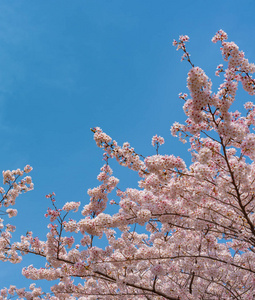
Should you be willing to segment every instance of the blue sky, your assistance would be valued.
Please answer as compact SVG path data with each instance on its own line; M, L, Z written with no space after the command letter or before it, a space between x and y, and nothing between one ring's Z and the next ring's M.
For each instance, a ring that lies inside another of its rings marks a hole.
M214 76L216 66L222 62L219 46L211 43L211 39L217 30L222 29L228 33L229 39L235 41L251 61L255 62L255 45L254 41L255 25L254 18L255 4L253 0L195 1L107 0L77 0L73 1L61 0L26 0L6 1L0 0L0 132L1 136L0 161L2 170L22 168L29 163L34 169L32 175L36 190L18 198L17 205L19 212L16 222L20 235L30 229L44 240L47 222L42 218L49 205L45 195L54 191L60 207L67 201L82 201L82 206L88 202L87 189L98 185L96 177L102 164L102 151L95 146L90 128L98 126L121 144L128 140L140 154L149 155L156 153L151 144L151 137L156 134L163 136L166 142L159 153L179 155L189 162L187 147L171 136L169 129L174 121L184 122L182 103L178 98L178 92L186 92L186 75L189 68L189 64L180 62L181 55L172 46L172 40L182 34L188 34L191 40L188 46L193 63L200 66L212 78L215 91L220 80ZM25 258L21 265L0 264L0 279L1 287L11 284L21 287L25 284L20 274L21 266L33 263L33 258ZM114 175L120 178L120 187L137 186L137 178L130 170L123 170L113 163ZM237 108L250 98L241 92Z

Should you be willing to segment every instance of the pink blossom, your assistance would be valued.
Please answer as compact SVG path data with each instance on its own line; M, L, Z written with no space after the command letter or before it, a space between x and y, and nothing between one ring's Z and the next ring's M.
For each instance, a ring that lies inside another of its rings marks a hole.
M73 211L77 212L81 203L79 202L68 202L63 206L62 210L64 210L68 212L68 211L75 210Z
M153 135L152 142L152 146L155 146L157 144L161 145L165 143L164 138L160 136L155 135L154 137Z
M7 209L6 212L8 214L9 218L14 217L17 215L17 210L15 209Z
M33 169L30 165L26 165L24 168L24 172L27 173L31 172Z

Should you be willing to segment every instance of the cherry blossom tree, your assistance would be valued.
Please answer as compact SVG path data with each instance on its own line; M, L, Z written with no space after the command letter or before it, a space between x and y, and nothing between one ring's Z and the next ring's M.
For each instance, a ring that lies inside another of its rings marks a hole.
M255 299L255 165L253 161L255 157L255 106L251 101L244 104L245 115L238 111L231 112L231 106L235 100L239 82L249 95L255 95L255 82L251 75L255 70L255 65L250 63L234 42L228 42L226 33L221 30L211 39L214 43L219 42L225 63L217 67L216 75L225 77L217 92L213 94L211 81L202 69L194 65L186 48L187 36L182 36L172 44L183 52L182 60L186 60L191 66L187 80L189 95L180 93L179 97L184 101L183 110L187 117L185 124L174 123L170 132L184 143L189 142L192 159L192 164L188 168L182 158L171 155L160 155L158 150L165 140L157 135L152 138L152 144L156 149L156 155L145 157L136 153L128 142L120 146L98 127L92 129L97 146L102 148L105 162L98 177L100 185L88 191L90 202L84 206L80 216L79 212L80 202L68 202L59 209L54 193L47 195L52 205L44 216L49 218L47 241L43 241L28 231L19 241L12 241L12 233L16 228L0 219L0 260L18 264L25 254L41 256L46 260L45 266L38 269L31 265L21 271L24 276L35 281L45 279L49 281L58 280L56 284L52 284L51 291L47 292L33 284L28 289L11 286L0 291L0 300L12 298L29 299L167 299L171 300L224 299ZM33 188L31 177L23 175L31 171L31 166L26 166L24 170L3 171L4 183L8 188L0 190L2 195L1 206L2 215L13 217L18 213L12 208L18 195ZM118 188L118 179L112 175L110 163L113 157L120 165L140 174L139 188L128 188L123 191ZM106 210L111 205L118 207L117 213L107 215ZM104 248L98 247L97 240L102 237L108 241ZM116 192L115 200L110 200L110 193ZM68 219L75 212L77 220Z

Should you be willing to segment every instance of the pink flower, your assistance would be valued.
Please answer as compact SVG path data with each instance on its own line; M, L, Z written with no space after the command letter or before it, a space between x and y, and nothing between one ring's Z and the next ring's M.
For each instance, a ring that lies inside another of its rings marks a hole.
M152 146L155 146L157 144L161 145L165 143L164 138L160 136L155 135L154 137L153 135L152 142Z
M62 210L68 211L75 210L73 211L77 212L81 203L79 202L68 202L63 206Z
M8 214L9 218L14 217L17 215L17 210L15 209L7 209L6 212Z
M31 172L33 169L30 165L26 165L24 168L24 172L27 173Z

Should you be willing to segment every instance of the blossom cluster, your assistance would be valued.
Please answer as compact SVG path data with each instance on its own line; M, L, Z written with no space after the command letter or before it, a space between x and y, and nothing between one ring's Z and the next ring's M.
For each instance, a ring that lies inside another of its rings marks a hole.
M161 145L165 143L164 138L160 136L155 135L154 137L153 135L152 142L152 146L154 146L158 144Z

